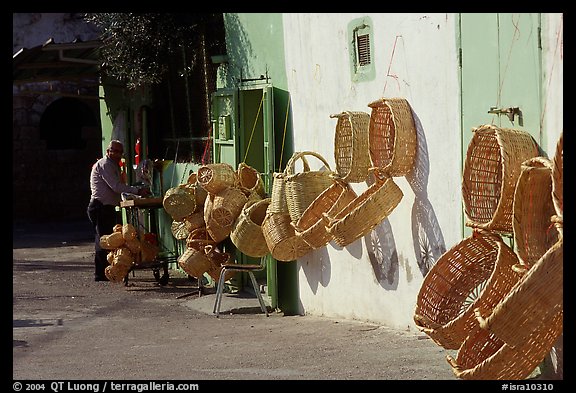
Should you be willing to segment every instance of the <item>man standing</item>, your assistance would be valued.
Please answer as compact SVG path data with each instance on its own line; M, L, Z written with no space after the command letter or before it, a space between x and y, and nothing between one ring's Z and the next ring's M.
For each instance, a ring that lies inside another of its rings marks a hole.
M88 216L93 225L95 232L95 281L108 281L105 275L105 269L108 264L107 259L107 255L108 251L100 247L100 239L102 235L112 234L114 225L121 222L121 218L116 211L116 207L121 203L121 193L125 192L145 196L151 195L149 188L140 188L127 185L122 181L120 166L120 162L123 155L123 144L118 140L112 140L109 145L106 151L106 156L100 159L93 165L90 176L91 198L87 210Z

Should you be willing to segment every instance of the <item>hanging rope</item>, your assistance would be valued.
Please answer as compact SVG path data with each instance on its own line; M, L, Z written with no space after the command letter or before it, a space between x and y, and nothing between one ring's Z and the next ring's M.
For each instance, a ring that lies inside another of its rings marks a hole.
M202 165L205 165L205 158L211 144L212 126L211 126L208 131L208 137L204 150L201 161Z
M397 35L395 39L395 40L390 60L387 72L387 77L389 76L393 78L398 82L398 78L396 75L390 74L391 65L392 65L395 53L396 46L398 39L399 38L403 38L402 35ZM387 82L388 80L386 77L386 79L382 95L385 96L385 91L387 86Z
M284 149L284 145L287 128L287 123L289 111L290 103L291 100L288 96L287 105L285 120L283 135L281 150L280 154L279 167L279 171L281 171L283 154Z
M261 109L263 105L264 96L264 92L262 95L262 96L258 110L253 126L252 130L246 151L243 161L244 162L246 162L246 160L250 147L254 133L257 122Z

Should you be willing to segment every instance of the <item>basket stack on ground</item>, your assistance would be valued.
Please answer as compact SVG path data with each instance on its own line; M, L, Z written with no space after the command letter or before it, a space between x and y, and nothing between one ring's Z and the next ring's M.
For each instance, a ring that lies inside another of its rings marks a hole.
M458 350L456 358L447 356L448 363L457 377L464 379L524 379L530 376L547 355L562 332L563 303L562 299L563 253L561 212L555 211L553 179L554 165L548 158L538 156L538 146L528 132L484 125L473 129L474 134L468 148L463 174L462 187L467 226L472 228L472 235L454 246L441 256L425 277L417 298L414 319L419 329L427 334L439 345L445 348ZM503 235L513 238L517 249L517 253L503 241Z
M249 239L245 238L241 229L247 217L258 221L257 215L251 206L256 203L262 201L265 196L263 181L258 171L244 163L240 164L237 170L227 163L217 163L200 166L197 173L191 174L186 183L169 190L184 190L182 191L166 192L164 199L164 207L174 220L172 224L172 233L176 239L185 240L186 249L178 259L179 266L192 277L199 279L206 273L216 281L220 278L222 264L235 260L231 254L220 249L219 244L229 237L238 249L246 255L253 256L251 250L243 246L251 241L250 247L265 244L263 237L260 233L261 240L256 236ZM234 271L227 274L226 281L233 276Z
M107 257L109 264L105 269L105 274L109 281L117 283L122 282L134 265L139 265L148 262L152 262L157 257L159 250L157 245L152 242L145 233L138 233L132 224L117 224L113 229L113 233L109 235L103 235L100 239L100 246L104 249L109 250Z

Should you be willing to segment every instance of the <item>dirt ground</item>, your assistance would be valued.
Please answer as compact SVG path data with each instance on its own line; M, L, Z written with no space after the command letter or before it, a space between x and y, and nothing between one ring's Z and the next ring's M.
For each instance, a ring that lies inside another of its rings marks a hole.
M425 334L396 330L368 323L311 316L286 316L271 309L269 318L261 312L256 298L245 293L224 295L219 319L212 312L215 297L213 288L200 298L194 293L195 282L171 269L168 285L160 286L153 277L152 270L136 270L127 285L93 281L93 247L91 230L87 222L13 225L13 380L169 380L206 381L239 380L352 380L356 381L411 380L457 380L446 360L446 354L456 355L436 345Z

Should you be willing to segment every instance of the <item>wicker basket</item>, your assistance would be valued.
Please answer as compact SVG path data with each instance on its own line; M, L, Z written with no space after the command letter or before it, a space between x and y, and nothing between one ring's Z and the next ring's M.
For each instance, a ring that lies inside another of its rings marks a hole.
M197 207L196 211L200 210L204 203L207 196L207 192L197 181L197 173L191 173L188 178L186 183L183 186L192 191L195 198Z
M348 111L338 114L329 116L338 119L335 132L334 145L334 154L336 165L336 171L344 181L351 182L364 182L368 176L368 171L371 166L369 151L368 147L369 141L368 135L370 120L370 114L363 112Z
M335 176L334 183L319 195L310 205L305 211L296 224L292 223L297 236L301 237L309 246L315 249L325 246L332 238L331 234L327 231L326 226L327 222L323 214L325 213L330 216L334 216L342 209L358 196L347 182Z
M211 222L215 222L219 227L226 228L230 227L230 232L232 226L240 214L248 199L244 191L237 187L229 187L214 195L213 203L209 219Z
M254 192L263 197L265 196L264 184L261 175L259 171L243 162L238 165L237 174L239 187L244 188L251 192Z
M313 202L315 198L332 184L332 172L326 160L318 153L309 151L305 151L296 154L286 167L285 190L287 204L290 217L293 222L297 222L300 218L308 206ZM326 169L314 171L311 170L295 173L295 164L297 159L302 156L311 156L315 157L323 163Z
M106 276L110 282L119 283L123 282L124 278L126 277L129 272L130 268L124 265L108 265L104 271Z
M527 337L519 347L512 348L486 330L479 328L467 337L458 351L456 359L448 355L447 360L456 376L461 379L472 380L523 380L529 377L534 370L545 358L562 332L563 328L563 312L558 312L548 322L549 329L536 330Z
M197 175L197 181L208 193L216 194L228 187L235 186L237 183L237 173L231 165L226 163L213 163L199 167Z
M215 247L210 245L205 247L204 251L206 255L210 262L210 267L207 272L211 276L214 281L218 282L221 275L222 265L226 263L231 263L230 261L232 258L230 254L226 252L222 252ZM237 272L229 270L226 274L224 281L230 280Z
M413 170L417 149L416 129L411 108L406 99L400 98L382 98L369 104L372 109L369 127L369 153L373 166L380 168L390 176L396 177L408 175Z
M180 221L185 217L195 212L196 210L196 200L194 195L188 188L183 185L178 185L180 186L173 187L167 190L163 199L163 206L167 213L176 221Z
M212 265L210 259L205 252L205 246L210 245L214 245L214 241L210 240L195 239L193 240L187 241L187 247L183 254L178 259L178 265L189 275L198 279L206 272L210 269Z
M212 213L215 196L210 193L207 198L204 207L204 218L206 225L206 229L209 235L216 243L220 243L230 235L233 226L221 226L217 221L212 218Z
M262 223L265 217L267 209L270 203L270 198L266 198L245 207L242 211L235 223L230 236L232 243L244 254L253 257L261 257L267 254L269 250L262 231Z
M513 206L513 229L515 242L520 263L528 267L536 263L549 248L557 242L558 234L551 224L551 217L556 213L552 199L552 162L545 157L536 157L525 161L521 166L521 171L515 190Z
M476 310L476 316L479 322L480 327L488 330L508 345L514 348L521 347L529 336L536 330L557 330L550 323L556 314L563 311L563 241L559 240L556 244L551 247L528 271L510 292L494 309L485 319L480 310Z
M192 230L189 234L186 239L186 247L191 248L194 244L193 240L213 240L210 236L205 226L199 228Z
M557 216L562 217L563 215L563 131L557 143L555 154L553 158L552 181L552 196Z
M289 214L273 213L266 215L262 224L262 231L272 257L280 261L293 261L309 253L312 249L301 237L297 236L291 222L291 218Z
M175 239L181 240L186 239L191 231L198 228L205 226L203 211L199 211L185 217L179 221L173 221L171 225L171 230L173 235Z
M288 206L286 198L286 169L282 172L275 172L273 175L273 180L270 204L268 208L268 213L289 214ZM302 162L304 171L309 171L310 169L308 162L304 156L298 155L298 153L294 153L287 163L287 167L291 164L294 159L300 159Z
M429 336L439 345L446 349L458 349L469 334L479 327L473 310L478 307L482 313L489 313L503 299L523 275L512 270L512 266L518 262L517 256L511 248L504 243L499 235L487 231L475 229L470 237L464 239L442 255L426 275L418 293L414 315L414 320L418 328Z
M336 214L332 216L325 213L323 215L326 219L326 230L337 244L344 247L369 233L387 217L395 208L399 203L403 197L402 191L391 178L386 176L380 169L372 168L369 171L374 172L375 182Z
M464 165L462 187L464 207L467 220L466 225L470 227L486 229L501 233L509 234L513 233L512 222L514 193L517 181L521 171L521 163L533 157L538 156L538 149L537 145L529 133L519 130L501 128L490 125L484 125L473 129L473 136L467 150L467 154Z

